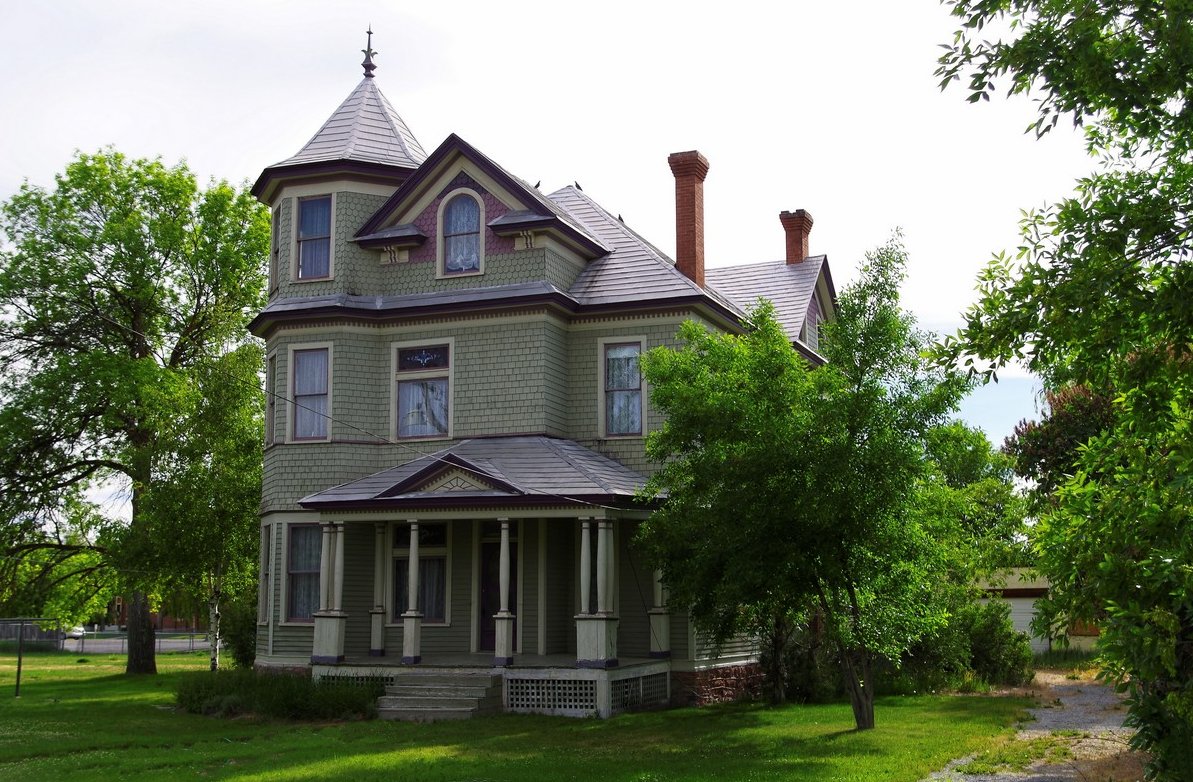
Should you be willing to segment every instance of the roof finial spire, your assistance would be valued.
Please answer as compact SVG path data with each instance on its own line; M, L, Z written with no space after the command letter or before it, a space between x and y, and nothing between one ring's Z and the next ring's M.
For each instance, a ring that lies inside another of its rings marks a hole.
M362 64L365 78L374 78L373 71L377 68L372 59L376 52L372 50L371 43L371 39L372 33L370 24L367 31L368 41L366 49L361 51L365 54L365 58Z

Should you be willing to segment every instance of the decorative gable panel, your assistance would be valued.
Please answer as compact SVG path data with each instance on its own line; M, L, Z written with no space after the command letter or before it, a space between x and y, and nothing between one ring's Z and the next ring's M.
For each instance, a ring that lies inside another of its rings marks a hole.
M425 483L411 488L410 493L476 492L492 491L497 490L495 486L484 480L474 473L467 472L458 468L454 468L438 474Z
M428 238L421 246L409 253L409 261L414 262L435 262L438 256L437 242L439 233L437 223L440 204L448 194L460 188L467 188L476 192L481 198L484 204L484 214L486 223L496 219L511 211L509 206L490 192L487 188L464 171L460 171L452 179L441 187L434 198L417 216L412 222ZM513 237L498 236L483 225L482 230L486 231L485 244L485 254L490 255L499 255L511 253L515 250Z

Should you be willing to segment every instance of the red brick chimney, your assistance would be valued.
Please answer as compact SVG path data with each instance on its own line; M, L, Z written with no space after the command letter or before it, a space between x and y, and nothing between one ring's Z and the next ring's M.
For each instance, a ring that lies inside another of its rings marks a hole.
M702 288L704 284L704 232L703 183L709 169L709 161L696 150L671 154L667 159L675 178L676 208L676 268Z
M786 263L790 265L802 262L809 254L809 236L813 223L812 217L806 210L798 209L794 213L786 211L780 212L780 220L786 233Z

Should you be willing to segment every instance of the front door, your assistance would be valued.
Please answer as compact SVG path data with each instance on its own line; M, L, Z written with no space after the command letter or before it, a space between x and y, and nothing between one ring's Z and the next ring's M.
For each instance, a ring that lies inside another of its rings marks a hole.
M480 558L479 633L479 651L495 651L495 625L494 616L500 609L500 541L482 540ZM510 541L510 580L509 611L516 611L517 599L517 543ZM515 621L513 630L515 639L517 636L517 626Z

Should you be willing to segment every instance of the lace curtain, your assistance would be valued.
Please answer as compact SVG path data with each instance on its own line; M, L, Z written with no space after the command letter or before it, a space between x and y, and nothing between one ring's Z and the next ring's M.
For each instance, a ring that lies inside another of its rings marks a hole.
M321 438L326 436L327 414L328 351L324 349L318 350L302 350L294 352L294 396L295 408L293 437L298 438Z
M469 195L458 195L451 200L444 211L444 264L446 272L457 272L474 271L479 269L480 215L478 203Z
M301 619L310 618L319 607L319 576L321 552L321 529L316 525L290 527L288 567L289 574L288 614L290 619Z
M448 430L448 382L446 378L403 381L398 384L398 437L412 437L446 435Z

